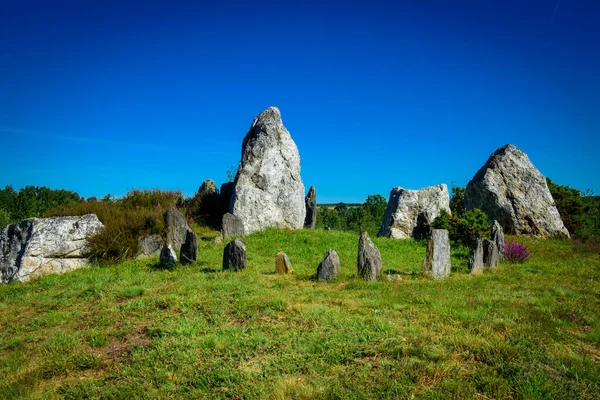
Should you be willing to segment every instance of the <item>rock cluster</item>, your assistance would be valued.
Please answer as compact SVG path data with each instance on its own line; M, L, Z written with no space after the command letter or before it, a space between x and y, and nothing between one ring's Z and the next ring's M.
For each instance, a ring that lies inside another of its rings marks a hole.
M171 245L173 249L179 249L180 255L180 259L183 264L192 263L196 261L198 256L198 239L196 233L190 228L184 215L179 210L174 207L170 207L165 213L165 225L166 243Z
M411 190L398 187L392 189L381 227L378 235L393 238L417 238L422 239L428 236L430 229L430 225L437 216L444 210L450 214L448 189L445 184L429 187L418 190Z
M238 169L231 201L230 212L241 219L245 235L268 227L289 228L302 228L306 217L304 198L304 187L300 174L300 159L297 147L282 122L280 111L275 107L270 107L255 118L242 143L242 156Z
M0 279L3 284L14 280L21 281L26 281L34 277L52 273L62 273L88 265L89 244L88 240L104 226L93 213L88 215L45 218L41 219L27 219L17 223L5 226L0 232Z
M543 237L557 235L569 236L557 209L544 177L531 162L526 154L514 146L508 144L494 152L483 166L468 184L465 191L465 206L468 210L476 208L480 209L487 214L490 220L497 220L507 233L514 234L529 234Z
M423 262L423 272L430 274L436 279L447 278L450 274L451 265L450 254L450 249L449 234L447 230L443 229L434 229L431 233L431 237L428 243L426 254L426 256Z
M363 232L359 238L358 247L358 256L357 260L358 272L358 276L366 280L374 281L380 278L383 268L382 258L379 251L375 245L370 239L367 232Z

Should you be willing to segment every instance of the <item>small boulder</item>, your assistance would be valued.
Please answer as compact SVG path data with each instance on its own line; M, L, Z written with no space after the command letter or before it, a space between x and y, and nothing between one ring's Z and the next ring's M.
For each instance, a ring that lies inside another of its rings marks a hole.
M483 272L484 266L484 257L483 244L482 239L478 237L476 241L476 245L471 252L468 267L471 274L479 274Z
M187 223L185 216L175 207L171 207L166 210L164 217L166 237L166 242L171 244L176 249L180 249L183 244L185 243L187 232L190 229Z
M293 271L292 265L286 253L285 253L281 251L277 254L275 262L275 272L278 274L285 274L292 273Z
M363 232L359 239L358 246L358 276L364 279L373 281L379 278L383 269L383 265L382 258L379 251L373 242L371 241L367 232Z
M338 275L341 270L341 264L337 253L334 249L329 249L326 253L322 261L319 265L317 269L317 281L331 281L336 280Z
M243 224L240 218L230 213L226 213L223 217L222 222L222 237L226 238L234 236L243 236L245 233Z
M156 256L160 254L162 244L162 240L161 236L157 234L153 234L145 237L140 237L138 240L138 253L136 257L137 259L141 259Z
M236 238L225 246L223 257L222 270L240 270L246 268L246 263L247 259L246 250L245 244L242 239Z
M505 239L502 227L497 220L494 220L491 229L491 236L490 234L491 239L496 245L498 249L500 259L504 259L505 251Z
M311 186L307 195L305 198L306 214L304 225L304 227L310 229L314 229L316 225L317 209L316 194L316 190L314 186Z
M208 195L215 195L219 192L217 192L217 188L213 180L209 179L206 179L202 184L198 190L198 195L201 197Z
M423 270L424 272L432 275L434 279L441 279L449 276L451 268L449 235L448 231L444 229L434 229L431 233L431 237L428 243L426 254L423 264Z
M196 262L198 257L198 239L196 234L193 230L189 229L186 233L186 239L184 243L181 247L180 254L180 259L182 264L188 264Z
M483 243L484 264L487 269L495 269L499 260L499 252L495 242L490 240L485 239Z
M174 268L177 261L177 256L171 244L165 244L162 248L160 254L160 267L164 269L170 269Z

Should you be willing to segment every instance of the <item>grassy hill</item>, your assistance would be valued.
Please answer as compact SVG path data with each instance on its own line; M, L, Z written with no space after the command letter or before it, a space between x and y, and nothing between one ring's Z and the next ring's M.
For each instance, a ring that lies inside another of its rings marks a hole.
M426 244L408 240L373 239L382 254L386 271L402 274L403 281L362 282L356 278L357 234L333 231L267 231L247 236L248 268L240 272L221 272L221 257L224 245L209 241L216 233L201 230L199 263L169 271L154 269L155 260L133 261L44 277L26 284L16 283L0 286L0 397L5 398L273 398L432 398L599 398L600 392L600 256L565 241L524 239L533 257L523 264L500 263L498 270L475 277L466 273L468 250L454 248L452 277L436 282L419 274ZM329 246L338 251L344 269L337 283L326 284L314 282L315 269ZM296 273L284 276L273 274L275 254L282 249L289 255Z

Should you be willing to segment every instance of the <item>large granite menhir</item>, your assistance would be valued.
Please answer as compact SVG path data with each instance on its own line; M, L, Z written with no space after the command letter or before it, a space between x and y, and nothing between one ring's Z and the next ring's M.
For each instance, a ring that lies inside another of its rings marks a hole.
M12 281L26 281L34 277L52 273L62 273L89 265L87 258L90 248L88 240L104 226L93 213L81 216L52 217L40 219L36 218L24 220L17 223L5 226L0 232L0 282L5 283Z
M297 147L282 122L280 111L275 107L270 107L255 118L242 143L242 155L231 200L230 212L239 218L242 222L245 234L271 227L299 229L303 227L305 220L304 186L300 174L300 159Z
M465 192L465 206L468 210L477 208L486 213L491 221L497 220L507 234L526 234L544 237L556 235L562 235L569 236L569 232L565 227L557 209L544 177L531 162L526 154L511 144L507 144L494 152L483 166L467 185Z
M451 213L449 203L449 196L447 185L441 184L436 186L428 187L418 190L411 190L398 187L392 189L381 227L378 236L383 236L393 238L412 238L423 239L427 238L430 232L430 225L437 216L439 216L442 210Z

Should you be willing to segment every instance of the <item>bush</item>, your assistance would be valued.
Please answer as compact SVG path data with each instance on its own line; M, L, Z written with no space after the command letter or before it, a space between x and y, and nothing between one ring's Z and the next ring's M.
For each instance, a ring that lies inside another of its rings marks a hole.
M0 229L7 225L11 222L10 214L5 210L1 208L0 209Z
M470 247L474 245L478 237L488 237L490 229L490 223L486 214L482 211L478 209L474 209L465 212L459 217L442 210L441 214L435 219L431 225L435 229L445 229L449 231L450 240L464 245Z
M529 258L530 254L527 250L525 244L521 243L516 243L513 238L509 243L504 243L504 249L505 259L510 262L515 263L521 263L525 261L525 260Z
M600 228L599 224L600 216L600 198L594 197L592 191L589 190L583 193L578 190L565 185L560 185L553 182L550 178L546 178L547 184L563 222L571 235L576 238L582 239L586 239L592 236L600 234Z

